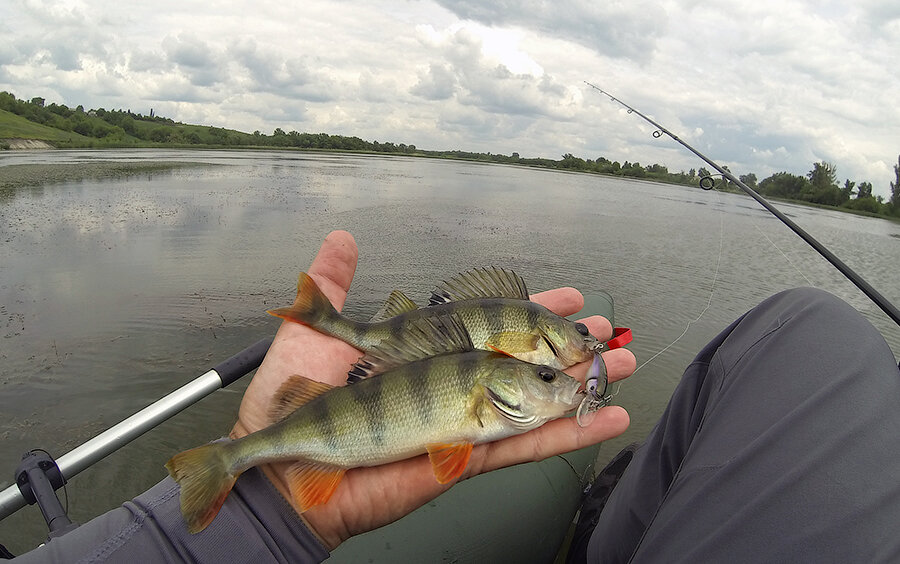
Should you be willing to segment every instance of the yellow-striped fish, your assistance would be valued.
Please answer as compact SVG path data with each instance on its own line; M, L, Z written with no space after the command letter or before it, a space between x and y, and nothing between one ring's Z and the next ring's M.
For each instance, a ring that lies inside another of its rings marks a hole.
M339 314L306 272L299 275L297 298L293 306L271 310L267 313L284 319L305 324L342 340L366 352L390 339L404 339L409 327L421 318L454 314L461 319L476 349L501 351L523 361L564 369L574 364L591 359L593 351L601 345L584 324L570 321L531 301L523 280L512 271L496 268L471 270L441 284L433 293L428 307L420 308L400 291L394 291L383 308L371 322L357 322ZM351 382L357 378L351 373Z
M172 477L181 485L181 508L191 533L203 530L215 517L239 474L252 466L275 461L297 460L287 473L292 495L302 510L327 502L348 468L373 466L428 453L437 482L447 483L459 477L466 468L474 444L492 441L533 429L576 408L580 401L579 382L552 367L529 364L501 354L471 349L471 343L458 318L425 319L410 327L410 340L388 345L363 359L364 370L381 374L347 386L335 387L296 376L284 384L272 407L274 425L240 439L219 441L175 455L166 465ZM430 357L408 363L410 357L420 357L424 348Z

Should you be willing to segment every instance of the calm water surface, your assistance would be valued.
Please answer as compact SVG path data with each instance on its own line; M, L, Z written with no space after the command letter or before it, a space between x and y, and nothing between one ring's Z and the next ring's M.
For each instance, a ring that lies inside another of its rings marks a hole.
M74 163L113 160L197 162L197 167L109 180L93 180L25 188L0 194L0 489L9 486L22 453L38 446L58 456L162 396L248 344L273 333L279 323L263 311L292 302L297 272L307 267L327 232L348 229L360 245L360 262L345 312L363 319L373 314L392 289L400 288L414 299L424 300L435 282L475 266L494 265L512 268L522 274L532 292L569 284L587 293L603 289L615 297L617 324L633 327L639 371L622 386L615 402L629 409L633 424L627 435L601 448L601 457L613 455L623 444L642 439L656 421L681 373L696 352L728 323L764 298L785 288L811 284L836 294L861 311L880 330L896 354L900 354L900 331L876 306L807 245L749 198L668 185L514 167L407 158L292 153L201 151L56 151L0 155L0 180L6 164ZM145 490L165 475L163 464L173 453L227 433L233 422L245 382L209 397L73 479L68 486L70 516L81 523ZM894 302L900 304L900 224L790 205L779 207ZM0 523L0 541L17 554L39 543L47 532L37 509L31 506ZM684 336L661 355L654 356L685 332Z

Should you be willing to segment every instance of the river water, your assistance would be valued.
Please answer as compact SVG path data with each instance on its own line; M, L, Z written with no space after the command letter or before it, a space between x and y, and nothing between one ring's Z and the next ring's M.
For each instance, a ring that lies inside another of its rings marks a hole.
M474 266L499 265L519 271L533 292L569 284L585 292L608 291L615 299L616 324L632 327L639 371L621 386L615 402L629 409L633 425L626 435L601 447L601 458L647 435L692 356L727 324L767 296L787 288L810 284L838 295L865 314L900 356L900 329L809 246L748 197L647 182L518 167L415 158L284 152L104 150L0 153L0 181L6 165L79 163L107 161L190 162L197 166L120 178L84 180L8 190L0 195L0 489L11 485L22 452L39 447L60 455L207 370L222 359L276 330L278 321L263 312L293 301L297 272L306 269L325 235L334 228L351 231L360 246L360 262L345 312L360 319L372 316L392 289L399 288L416 301L424 301L434 283ZM67 487L71 518L82 523L144 490L166 475L162 464L174 453L228 433L246 381L232 390L221 390L74 478ZM895 303L900 303L900 223L784 204L779 207ZM29 507L0 523L0 541L16 554L36 545L47 532L37 508Z

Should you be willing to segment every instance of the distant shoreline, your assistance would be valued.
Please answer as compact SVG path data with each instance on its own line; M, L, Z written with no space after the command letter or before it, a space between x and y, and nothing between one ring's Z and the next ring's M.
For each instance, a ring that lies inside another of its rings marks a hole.
M80 181L86 179L106 179L127 177L147 172L157 172L194 167L217 166L208 163L184 161L145 162L106 162L37 164L21 164L0 166L0 190L13 190L19 188ZM336 152L352 154L363 154L377 156L399 156L446 159L483 164L508 164L512 166L524 166L537 169L580 174L593 174L607 177L680 186L685 185L652 178L634 178L577 170L555 169L519 163L495 163L455 157L442 157L420 154L407 154L399 155L362 151L350 151L319 149L302 149L267 147L228 147L215 149L228 150L295 150L322 153ZM900 218L851 209L817 204L801 200L794 200L768 196L768 200L842 212L860 216L883 219L900 224ZM744 192L737 190L728 192L748 197Z

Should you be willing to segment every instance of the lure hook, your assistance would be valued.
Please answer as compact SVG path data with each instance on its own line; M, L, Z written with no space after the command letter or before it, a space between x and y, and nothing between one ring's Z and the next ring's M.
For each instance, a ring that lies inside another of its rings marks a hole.
M576 412L576 421L582 428L590 425L596 411L610 403L611 397L606 395L608 384L608 375L605 363L599 351L602 344L598 347L594 347L595 354L591 365L586 375L584 396Z

